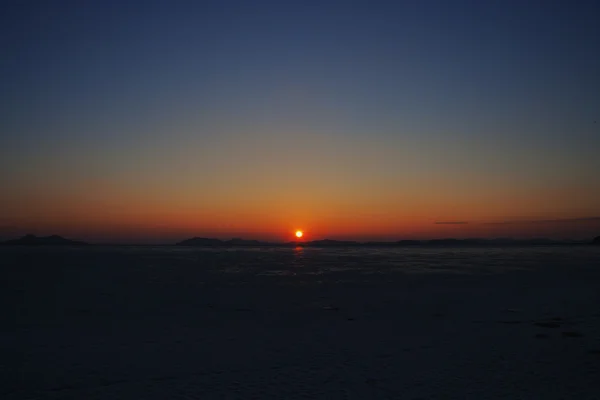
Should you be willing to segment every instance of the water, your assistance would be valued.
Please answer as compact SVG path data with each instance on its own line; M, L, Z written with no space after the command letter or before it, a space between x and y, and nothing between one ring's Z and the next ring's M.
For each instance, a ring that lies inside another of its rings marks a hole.
M600 371L600 248L588 246L484 248L318 248L210 249L175 247L97 247L50 248L0 247L0 397L9 399L118 398L442 398L600 398L597 378ZM548 320L557 327L548 329Z
M0 248L0 262L6 277L17 269L17 273L56 274L73 272L77 270L124 269L140 274L140 279L149 274L158 274L169 280L176 276L183 278L187 275L198 282L229 283L256 282L281 283L308 282L319 283L400 281L408 275L423 274L464 275L499 274L515 271L534 271L587 270L600 268L600 248L588 246L473 247L337 248L204 248L161 246L97 246L60 248L44 247L14 247Z

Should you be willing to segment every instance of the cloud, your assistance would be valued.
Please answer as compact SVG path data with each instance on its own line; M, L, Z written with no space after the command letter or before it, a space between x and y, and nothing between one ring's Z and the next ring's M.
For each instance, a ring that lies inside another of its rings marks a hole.
M440 225L464 225L470 223L467 221L437 221L433 224Z
M583 217L581 218L559 219L533 220L516 220L508 221L488 222L482 223L485 225L506 225L529 224L547 224L560 223L583 222L600 222L600 217Z

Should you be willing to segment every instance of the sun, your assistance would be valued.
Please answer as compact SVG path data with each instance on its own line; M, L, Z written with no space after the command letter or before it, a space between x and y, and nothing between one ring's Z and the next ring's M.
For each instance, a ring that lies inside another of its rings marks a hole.
M301 230L297 230L295 233L295 236L298 238L302 238L303 236L303 232Z

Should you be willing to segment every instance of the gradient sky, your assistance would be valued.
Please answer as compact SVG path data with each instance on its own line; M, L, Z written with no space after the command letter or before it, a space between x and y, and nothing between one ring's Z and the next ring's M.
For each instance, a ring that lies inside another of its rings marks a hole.
M260 1L82 1L7 1L0 6L0 190L0 236L56 233L88 240L158 242L200 236L289 240L295 228L305 229L307 238L376 239L483 236L586 237L600 232L600 1Z

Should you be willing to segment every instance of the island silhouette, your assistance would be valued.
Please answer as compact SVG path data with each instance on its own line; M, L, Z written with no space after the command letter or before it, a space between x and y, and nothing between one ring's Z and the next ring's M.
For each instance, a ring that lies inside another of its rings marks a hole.
M32 234L28 234L20 238L6 241L1 244L8 245L28 245L30 246L35 245L68 246L76 246L89 245L85 242L67 239L57 235L46 236L44 237L39 237Z
M419 246L500 246L523 245L555 245L586 244L590 243L589 240L585 241L578 241L556 240L545 238L519 239L505 238L488 239L482 238L474 238L460 239L450 238L423 240L374 241L368 241L364 242L328 239L309 241L270 242L266 241L250 240L246 240L238 238L229 240L223 240L212 238L195 237L175 243L179 246L212 247L242 247L246 246L253 247L287 247L291 246L310 247L396 247ZM600 244L599 237L593 240L598 240Z
M480 238L468 238L464 239L448 238L421 240L373 241L355 241L328 239L305 241L300 240L284 242L273 242L239 238L224 240L216 238L194 237L174 243L165 243L166 246L172 245L194 247L397 247L426 246L430 247L441 246L502 246L557 245L580 245L587 244L600 245L600 235L591 240L557 240L546 238L516 239L510 238L496 238L492 239ZM36 236L32 234L28 234L20 238L0 242L1 245L27 246L84 246L93 244L82 241L67 239L59 235L43 236Z

